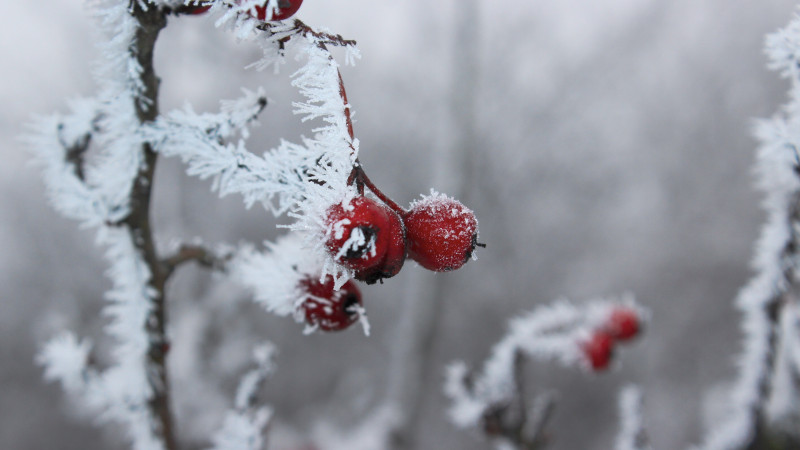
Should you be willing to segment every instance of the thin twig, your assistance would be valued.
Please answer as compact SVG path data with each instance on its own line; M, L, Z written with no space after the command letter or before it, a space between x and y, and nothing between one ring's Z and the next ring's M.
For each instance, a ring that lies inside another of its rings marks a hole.
M232 255L219 256L210 250L200 245L190 245L186 244L181 246L175 254L164 259L163 263L166 267L167 273L171 275L173 271L182 265L189 262L195 262L204 267L215 270L225 270L226 263L231 259Z
M304 36L309 35L313 36L318 43L343 47L350 46L354 46L357 44L355 40L344 39L341 35L322 32L317 31L303 22L299 19L294 19L294 28L292 31L293 34ZM264 22L258 26L258 28L273 35L272 28L275 24L268 22ZM280 41L282 45L291 38L291 35L284 38Z
M509 443L522 450L533 450L542 448L546 442L545 429L555 410L555 396L551 393L545 393L537 396L532 407L528 409L524 387L524 366L525 358L522 351L518 350L514 352L513 369L513 393L507 398L488 405L483 415L483 431L490 439L500 439Z
M57 131L59 142L65 151L65 160L69 163L73 165L75 174L81 181L85 181L84 166L84 157L92 138L92 134L88 132L83 135L74 142L69 143L64 139L63 134L64 124L59 122Z
M157 253L151 227L150 208L152 189L157 159L157 155L148 142L143 147L144 163L135 180L131 193L131 212L124 222L129 229L132 243L141 254L151 273L151 286L154 291L152 308L145 325L149 340L147 368L152 395L148 403L155 425L156 432L163 440L164 447L168 450L177 449L171 404L170 385L166 360L166 354L169 347L166 332L167 315L165 286L168 276ZM135 58L141 68L139 76L143 88L135 102L137 117L140 124L152 122L159 116L158 101L159 80L155 73L153 62L155 43L160 32L167 24L165 11L159 8L143 8L140 3L133 1L131 5L131 13L139 25L130 48L131 56Z

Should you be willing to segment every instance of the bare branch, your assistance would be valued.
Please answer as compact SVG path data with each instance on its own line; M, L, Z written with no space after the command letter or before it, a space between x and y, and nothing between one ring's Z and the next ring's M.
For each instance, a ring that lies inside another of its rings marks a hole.
M218 255L209 249L199 245L194 245L184 244L171 256L164 259L163 262L166 267L167 273L170 274L176 269L182 265L191 262L195 262L202 266L213 270L224 271L226 267L226 263L231 259L232 254L227 254L222 256Z
M639 388L635 386L628 386L621 391L619 395L620 428L616 443L616 450L647 450L651 448L647 434L643 423L642 414L642 394Z
M63 135L64 127L63 123L58 124L57 132L59 141L65 150L65 160L69 163L73 165L75 174L81 181L85 181L84 166L84 155L88 148L92 137L91 133L86 133L72 143L67 143Z
M322 32L317 31L298 19L294 19L294 27L289 36L282 38L279 42L281 46L290 39L292 35L308 36L309 35L314 37L318 44L323 45L329 45L345 47L349 46L352 47L358 44L355 40L344 39L341 35ZM257 27L261 30L270 33L271 36L277 34L272 31L275 24L268 22L264 22ZM280 33L285 35L285 32Z

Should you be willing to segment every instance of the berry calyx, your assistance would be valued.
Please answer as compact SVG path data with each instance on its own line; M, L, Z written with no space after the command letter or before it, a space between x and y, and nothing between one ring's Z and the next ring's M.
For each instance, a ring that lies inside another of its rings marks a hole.
M458 201L433 191L431 196L425 196L420 200L413 203L408 213L404 218L407 233L409 257L427 269L440 272L458 269L472 257L475 247L480 245L477 241L477 220L473 212Z
M347 281L339 290L334 290L334 280L332 276L327 275L324 282L309 278L302 280L301 285L307 296L302 305L306 323L311 326L315 326L324 331L339 331L347 328L358 320L360 316L357 310L362 304L361 292L352 280Z
M595 332L586 340L579 345L583 356L591 369L595 371L600 371L606 369L609 365L613 355L614 339L611 335L604 331L600 330Z
M641 326L641 322L638 314L634 309L626 307L617 307L612 310L605 324L604 328L607 333L615 339L621 341L631 340L639 334Z
M326 215L326 250L335 261L345 267L354 271L356 279L372 284L385 278L390 278L399 272L404 262L406 254L405 229L399 216L385 205L365 196L356 196L346 205L336 204L329 208Z
M278 0L278 8L273 13L269 21L279 21L287 19L295 14L302 4L303 0ZM262 6L254 6L255 14L256 19L264 21L267 20L267 1L265 1Z

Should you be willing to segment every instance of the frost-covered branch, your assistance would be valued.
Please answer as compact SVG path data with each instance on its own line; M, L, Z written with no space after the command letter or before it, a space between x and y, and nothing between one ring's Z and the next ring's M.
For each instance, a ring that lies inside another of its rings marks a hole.
M539 307L527 314L510 321L508 334L493 347L490 355L479 372L471 372L463 362L451 364L446 375L445 392L452 402L449 412L451 421L460 428L478 428L500 445L510 445L514 448L525 449L541 447L542 432L554 406L551 396L540 397L537 408L529 409L526 405L521 365L525 359L542 360L555 360L567 366L575 366L600 371L609 365L615 345L639 334L648 314L634 304L633 299L628 298L621 301L597 300L578 306L562 301Z
M757 153L758 185L767 194L764 203L768 216L758 240L753 264L757 273L739 293L736 303L744 315L742 325L744 336L743 350L739 360L740 371L733 391L732 410L730 416L709 432L702 447L709 449L753 448L775 438L776 431L771 423L777 418L768 416L767 406L771 399L787 397L788 392L776 392L776 382L779 350L787 336L781 332L780 323L790 304L796 304L798 300L798 262L800 242L800 127L800 19L795 18L787 27L767 37L767 52L771 60L770 66L792 81L790 100L783 113L770 120L760 122L756 133L761 143Z
M243 195L247 207L259 203L276 215L288 213L297 220L290 228L310 233L309 242L316 242L315 250L324 255L319 245L327 231L323 218L331 205L348 201L357 194L355 184L350 176L357 165L358 141L353 135L351 111L337 63L325 45L332 44L346 46L349 60L358 55L353 42L325 33L317 32L298 20L288 23L266 23L253 19L246 4L236 5L223 2L229 8L218 22L238 29L249 29L244 35L259 38L255 41L264 48L265 57L252 66L262 69L278 63L289 50L305 60L305 64L292 75L292 83L307 100L292 104L303 121L318 120L323 124L313 129L314 135L297 144L284 141L276 148L259 156L246 149L247 126L264 105L263 90L255 93L246 92L242 99L224 105L220 114L196 114L189 107L163 115L143 130L143 137L161 155L179 157L186 163L188 174L213 180L212 188L222 195L237 193ZM329 257L323 268L323 273L333 274L339 287L352 274ZM241 130L240 139L234 141L234 129ZM251 22L259 22L253 29Z
M257 393L267 378L274 370L273 358L276 350L272 344L266 343L256 348L253 354L256 367L243 376L237 390L234 406L225 416L222 428L212 436L213 450L260 450L264 448L264 433L272 414L272 410L268 407L259 405L257 398Z
M645 428L643 423L642 408L643 403L641 390L636 386L631 385L626 387L619 393L620 430L617 437L615 450L647 450L651 449Z
M69 391L79 395L105 419L125 424L134 448L175 448L166 365L164 287L166 277L155 250L149 216L150 195L155 165L155 153L137 135L141 124L153 120L158 114L157 100L158 82L152 63L154 42L167 21L159 9L141 2L104 1L98 5L98 16L110 39L101 46L104 59L96 74L102 89L97 98L73 103L71 115L39 119L31 139L38 160L43 166L49 197L58 211L98 230L98 241L107 246L106 257L111 265L107 273L114 285L106 295L109 305L104 309L110 320L106 330L115 340L110 367L101 373L85 370L88 377L84 386L62 379ZM68 345L69 339L57 338L39 356L52 375L59 353L77 355L82 346ZM97 149L89 160L85 157L90 145Z
M291 316L299 323L306 323L305 333L311 333L320 328L327 331L343 329L356 322L361 324L365 334L369 335L370 328L366 312L361 304L360 293L352 281L334 289L334 278L324 272L324 259L306 245L307 237L300 233L289 233L273 243L265 242L266 250L260 251L251 246L244 246L234 253L226 264L226 270L231 278L249 289L253 294L254 301L270 312L282 316Z

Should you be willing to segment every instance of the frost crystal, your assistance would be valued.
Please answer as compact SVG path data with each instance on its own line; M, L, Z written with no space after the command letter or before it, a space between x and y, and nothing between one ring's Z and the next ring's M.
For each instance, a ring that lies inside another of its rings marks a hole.
M73 101L70 114L37 119L30 140L38 162L43 168L48 197L59 212L98 230L97 241L107 247L105 256L111 265L107 273L114 286L105 296L109 303L104 312L110 319L105 331L117 342L112 351L112 365L101 374L85 367L82 381L77 380L78 359L85 358L88 347L64 337L53 341L41 352L40 360L50 378L59 378L69 391L82 397L87 405L99 411L101 419L124 423L135 449L157 449L163 446L148 406L153 394L147 353L150 345L146 324L151 313L154 291L150 285L151 274L126 225L119 223L130 214L131 189L144 163L142 141L138 135L139 120L136 111L137 105L146 107L147 101L143 96L144 86L140 76L142 70L131 47L139 24L128 11L128 2L98 1L98 16L110 39L100 46L106 61L98 67L96 74L101 90L97 98Z
M350 274L323 251L322 244L327 228L324 223L325 213L331 205L347 202L356 195L355 187L347 182L357 162L359 142L352 137L350 120L351 106L344 101L339 66L326 48L327 38L324 34L308 32L301 25L279 24L269 26L269 37L256 40L268 56L253 65L258 68L270 66L275 55L291 52L306 63L293 74L291 82L307 100L293 103L295 114L301 115L303 121L322 121L313 131L315 136L303 139L301 144L282 141L278 147L258 156L247 150L244 140L247 136L247 126L265 104L265 96L261 90L255 93L246 92L240 100L224 103L220 114L196 114L189 107L165 114L143 130L143 139L162 155L179 157L186 163L188 175L213 179L213 188L223 195L237 193L243 195L246 205L261 204L277 216L287 213L296 220L290 229L306 232L312 248L326 258L323 272L335 275L337 288L345 282ZM242 18L248 14L235 15L234 11L245 11L248 6L244 3L232 7L221 20L236 27L245 27L254 20Z
M779 333L781 316L791 310L784 305L789 301L789 290L798 280L796 265L800 216L796 208L800 195L800 181L798 177L800 136L800 28L800 18L795 18L788 26L767 37L766 50L771 60L769 67L779 71L782 76L790 78L792 85L789 102L783 114L759 123L756 132L761 144L757 152L758 185L766 194L764 205L768 215L757 244L753 264L757 273L739 293L736 303L743 313L742 329L744 334L743 350L738 362L739 373L732 395L732 408L728 418L710 430L702 447L706 449L733 449L745 447L755 438L755 424L766 419L766 409L770 399L793 398L790 392L779 391L787 384L776 383L781 377L774 371L783 369L796 370L780 363L778 348L781 339L787 339Z
M601 299L589 302L579 307L562 300L549 305L539 307L527 314L513 319L509 323L508 332L492 349L480 372L472 374L462 362L452 363L447 370L444 392L452 401L449 413L452 422L462 428L478 426L486 412L493 406L508 403L517 393L515 373L519 358L525 356L537 359L556 360L567 366L585 366L580 345L592 331L601 327L610 312L621 302ZM646 317L645 312L635 306L632 298L625 298L621 303L630 308L636 309L641 317Z
M181 157L190 175L211 179L220 195L240 193L248 206L259 203L277 215L287 214L296 219L291 229L302 232L269 245L269 255L246 247L232 256L228 272L253 289L258 302L279 315L297 314L302 295L297 291L300 277L334 275L338 289L351 275L322 251L323 215L332 204L350 201L356 190L347 182L357 162L358 141L353 137L350 106L346 100L338 66L325 45L346 46L349 63L358 55L354 42L314 31L298 20L275 23L260 22L247 12L264 3L256 0L215 0L210 6L219 16L217 24L231 29L241 39L252 39L263 48L265 57L253 65L262 69L282 60L288 52L305 61L290 81L306 99L293 105L303 121L320 122L301 143L285 142L260 156L246 149L249 127L266 104L265 90L245 91L239 100L223 101L218 114L198 114L189 107L157 115L153 73L148 60L159 29L166 25L166 9L190 4L188 0L94 0L93 5L106 37L101 46L103 60L94 73L100 89L94 98L71 101L69 114L37 118L28 138L44 176L47 195L57 211L97 230L97 242L105 247L112 287L106 294L107 332L114 342L108 368L101 372L88 364L90 345L66 333L46 345L38 357L47 379L60 381L67 391L78 396L104 420L123 424L134 449L162 449L171 436L157 404L167 399L162 285L173 268L172 259L161 259L152 248L147 220L150 183L155 155ZM270 350L262 349L257 357L258 368L243 378L234 410L227 417L223 429L213 437L216 448L261 448L261 432L271 415L267 408L254 408L250 400L264 377L271 371ZM271 0L266 6L269 18L279 3Z
M267 407L254 407L257 391L274 369L273 359L276 351L272 343L265 343L255 349L253 354L256 367L242 377L236 395L234 408L226 413L222 428L216 432L212 438L213 444L212 450L261 450L264 445L264 431L272 415L272 411Z
M229 268L232 277L243 285L248 287L253 291L255 301L263 306L269 311L279 315L294 315L299 322L303 320L299 309L307 295L302 288L302 280L320 276L322 269L322 261L317 254L308 250L305 245L303 237L298 233L291 233L279 239L273 244L267 243L268 252L259 252L249 246L240 250L230 263Z
M617 437L615 450L647 450L651 449L644 431L644 426L642 422L642 395L641 390L637 387L632 385L626 387L620 392L619 399L619 407L621 424L619 433Z

